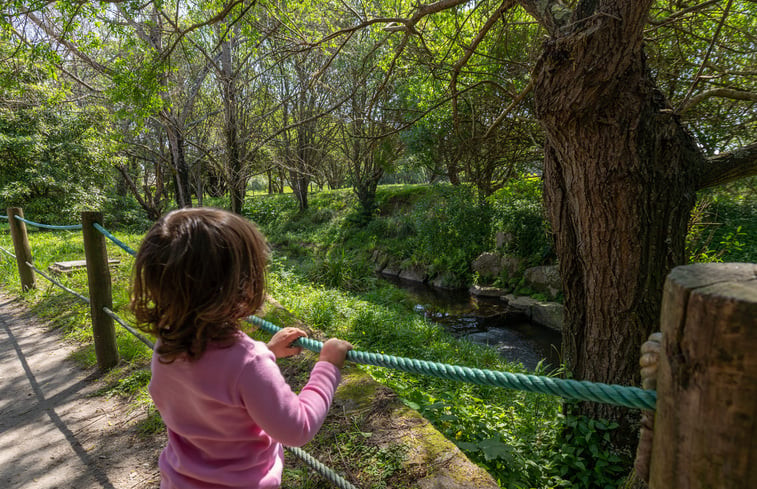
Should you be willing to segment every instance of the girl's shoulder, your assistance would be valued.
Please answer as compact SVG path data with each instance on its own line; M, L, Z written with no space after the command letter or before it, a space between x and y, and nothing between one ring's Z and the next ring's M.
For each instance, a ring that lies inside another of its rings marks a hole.
M229 362L240 364L255 363L274 355L263 342L252 339L242 331L238 331L235 335L235 341L229 345L217 346L209 348L206 352L213 362L217 362L221 356Z

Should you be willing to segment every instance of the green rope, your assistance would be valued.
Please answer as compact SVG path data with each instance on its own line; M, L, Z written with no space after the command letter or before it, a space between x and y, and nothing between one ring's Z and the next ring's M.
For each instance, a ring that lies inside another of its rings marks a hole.
M17 215L13 216L18 220L30 225L40 228L55 230L78 230L82 229L82 224L72 225L52 225L37 223L23 218Z
M655 410L656 392L633 387L532 375L472 368L366 352L352 350L347 353L347 359L356 363L386 367L406 372L430 375L446 379L466 382L481 385L488 385L520 390L554 395L570 399L597 402L645 410ZM272 334L280 330L278 326L255 316L250 316L247 321ZM297 343L301 346L319 353L323 343L307 338L300 338Z
M93 227L110 240L132 256L136 256L136 252L126 244L119 240L113 235L99 224L97 223L93 223Z
M343 478L331 469L323 464L303 450L296 447L286 447L288 451L292 452L295 456L304 462L323 477L341 489L359 489Z

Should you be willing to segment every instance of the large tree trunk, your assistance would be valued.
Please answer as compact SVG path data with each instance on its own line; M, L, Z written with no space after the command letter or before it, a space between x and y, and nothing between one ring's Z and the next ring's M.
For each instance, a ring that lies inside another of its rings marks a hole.
M571 33L548 41L535 71L535 108L546 132L544 183L546 205L555 235L555 243L565 290L565 329L563 333L563 358L575 378L615 384L634 385L639 382L638 361L640 345L659 325L660 299L665 277L672 267L684 263L686 225L695 197L694 168L704 160L693 141L666 104L664 98L655 87L646 68L641 43L641 28L649 3L641 1L623 11L594 16ZM637 414L605 404L581 404L580 413L619 421L622 428L616 441L630 449L635 445Z

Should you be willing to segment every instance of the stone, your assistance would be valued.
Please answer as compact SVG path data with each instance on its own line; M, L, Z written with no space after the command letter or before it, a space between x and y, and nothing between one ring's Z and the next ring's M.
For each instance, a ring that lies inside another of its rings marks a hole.
M400 278L406 280L423 283L428 279L428 275L425 270L416 266L412 266L408 268L402 269L399 275Z
M531 317L531 308L540 302L527 296L515 296L512 294L508 294L504 296L504 300L508 303L509 307L515 311L524 314L529 318Z
M548 265L529 268L524 272L524 277L526 285L537 291L549 294L550 297L555 298L561 291L562 283L557 265Z
M509 245L513 242L514 238L513 233L507 233L500 231L495 234L495 244L496 248L502 248Z
M374 272L381 272L385 268L386 268L389 262L389 256L379 250L375 250L372 255L372 260L374 264Z
M475 296L482 297L500 297L506 294L505 290L500 288L484 286L475 285L469 288L469 293Z
M395 277L400 275L401 269L398 267L394 265L388 265L382 269L381 272L384 275L390 276L394 276Z
M502 258L502 270L507 273L507 277L513 277L518 276L520 272L523 265L524 260L521 258L508 255L504 255Z
M531 320L536 323L557 331L562 331L563 327L564 306L562 304L551 302L540 302L531 307Z
M479 274L482 278L489 279L499 276L502 271L502 257L499 253L485 252L476 258L472 264L473 271Z

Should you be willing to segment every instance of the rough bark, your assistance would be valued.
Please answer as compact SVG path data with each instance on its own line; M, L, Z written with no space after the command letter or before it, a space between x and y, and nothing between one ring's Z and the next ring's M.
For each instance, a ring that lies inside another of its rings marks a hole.
M662 316L663 350L660 360L657 391L658 397L649 486L653 489L676 488L703 489L707 488L736 489L757 487L757 423L754 418L757 407L757 358L754 354L757 343L757 264L697 264L676 268L669 276L665 285Z
M674 266L684 263L684 243L689 212L694 203L696 179L692 170L704 164L703 156L651 80L643 58L641 29L650 2L613 2L613 10L600 11L585 19L573 17L572 29L548 40L535 70L535 109L546 133L545 156L545 202L553 227L565 293L564 360L577 379L635 386L640 380L635 360L643 341L658 328L661 292L665 277ZM579 406L582 414L616 420L621 424L619 444L630 449L635 446L637 415L621 408L589 403Z

